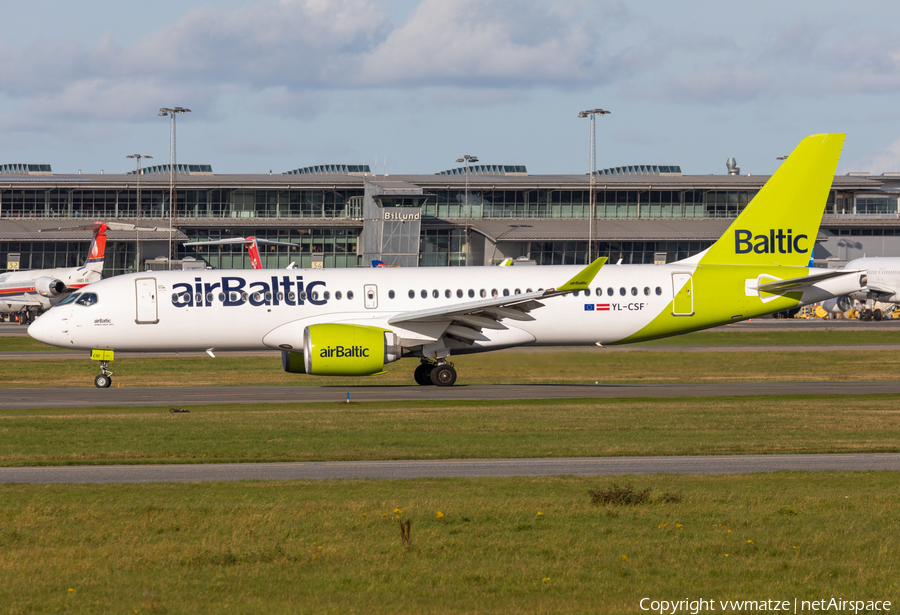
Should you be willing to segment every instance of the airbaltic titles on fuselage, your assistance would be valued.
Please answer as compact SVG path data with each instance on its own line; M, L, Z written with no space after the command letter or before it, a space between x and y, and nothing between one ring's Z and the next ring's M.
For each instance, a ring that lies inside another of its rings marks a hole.
M326 285L325 281L317 280L304 284L303 276L273 276L267 281L254 280L248 283L246 279L236 276L222 276L218 282L210 282L198 277L191 283L182 282L173 284L173 305L180 308L189 307L210 307L216 304L215 298L219 297L219 304L227 307L238 306L248 303L253 306L277 306L281 304L292 306L303 305L307 302L317 306L325 305L328 300L314 289L321 286L324 290Z

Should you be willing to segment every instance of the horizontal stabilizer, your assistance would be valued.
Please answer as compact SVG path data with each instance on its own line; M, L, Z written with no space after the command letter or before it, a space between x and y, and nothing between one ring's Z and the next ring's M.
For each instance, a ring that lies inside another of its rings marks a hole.
M780 280L758 284L758 291L775 294L791 291L800 291L822 281L847 275L865 273L864 270L824 270L820 273L816 273L801 277L784 280Z

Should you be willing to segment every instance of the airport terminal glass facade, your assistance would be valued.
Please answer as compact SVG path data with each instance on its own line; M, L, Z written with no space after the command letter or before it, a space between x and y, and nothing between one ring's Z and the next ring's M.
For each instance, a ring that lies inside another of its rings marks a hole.
M220 189L203 190L181 189L176 190L179 218L315 218L334 219L358 217L361 211L362 189L270 190ZM0 216L5 218L32 217L97 218L137 217L137 191L133 188L118 190L107 189L55 188L26 190L0 190ZM169 189L142 187L140 217L145 218L169 218Z
M258 245L262 264L266 268L285 268L293 262L297 268L311 268L317 256L325 268L357 267L361 262L357 250L359 229L310 228L290 229L250 229L243 227L227 229L184 229L190 241L208 241L243 237L251 235L261 239L296 244L292 246L274 245ZM205 261L208 266L219 269L250 268L251 264L246 245L239 244L226 245L181 247L181 256L188 256Z
M595 218L691 218L736 217L755 195L757 191L672 190L596 190L595 195ZM528 190L468 190L468 218L590 218L590 190L577 190L532 189ZM466 190L435 190L423 210L424 215L439 218L466 218Z

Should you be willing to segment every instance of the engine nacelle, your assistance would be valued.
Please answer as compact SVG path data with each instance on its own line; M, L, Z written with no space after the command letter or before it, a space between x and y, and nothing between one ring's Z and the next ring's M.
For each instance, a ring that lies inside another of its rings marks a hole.
M45 297L54 297L58 296L64 292L66 288L64 281L46 276L42 276L35 280L35 289L38 294Z
M853 307L854 303L852 298L848 296L839 296L820 303L820 306L828 313L845 313Z
M290 373L305 373L315 375L359 376L376 374L382 372L385 364L398 360L401 356L401 349L398 336L392 332L381 328L361 325L337 324L318 324L305 327L303 335L303 353L282 350L283 369Z

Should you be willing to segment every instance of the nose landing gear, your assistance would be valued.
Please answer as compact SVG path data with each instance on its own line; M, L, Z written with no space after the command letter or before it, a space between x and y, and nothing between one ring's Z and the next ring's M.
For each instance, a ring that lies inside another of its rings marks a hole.
M109 360L99 359L94 359L100 361L100 373L94 380L94 386L100 389L108 389L112 382L112 373L109 369ZM95 350L94 352L107 352L111 355L112 351L99 351Z

